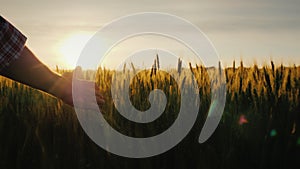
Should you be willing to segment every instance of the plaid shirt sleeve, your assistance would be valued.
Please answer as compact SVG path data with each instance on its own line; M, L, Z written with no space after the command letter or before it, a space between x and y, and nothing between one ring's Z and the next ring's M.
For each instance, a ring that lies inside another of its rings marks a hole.
M0 71L2 70L15 60L20 57L20 55L25 45L26 39L26 37L12 25L2 17L0 15Z

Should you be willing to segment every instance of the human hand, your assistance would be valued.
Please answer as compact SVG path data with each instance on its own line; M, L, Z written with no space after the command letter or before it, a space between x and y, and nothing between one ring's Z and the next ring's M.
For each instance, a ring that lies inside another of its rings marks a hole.
M67 73L57 80L53 86L50 93L59 98L64 102L69 105L74 106L73 99L72 86L75 82L76 84L76 106L80 106L80 108L83 108L88 109L94 106L95 105L92 105L94 102L93 98L96 97L96 101L98 106L102 106L105 102L103 97L99 89L94 82L90 81L82 80L78 79L74 79L74 81L72 84L73 74L74 73Z

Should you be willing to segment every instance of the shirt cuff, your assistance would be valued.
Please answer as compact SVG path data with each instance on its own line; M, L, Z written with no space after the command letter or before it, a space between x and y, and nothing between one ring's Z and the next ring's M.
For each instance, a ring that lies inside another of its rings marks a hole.
M22 33L6 20L2 17L0 15L0 71L2 70L8 66L14 61L19 58L24 47L27 39Z

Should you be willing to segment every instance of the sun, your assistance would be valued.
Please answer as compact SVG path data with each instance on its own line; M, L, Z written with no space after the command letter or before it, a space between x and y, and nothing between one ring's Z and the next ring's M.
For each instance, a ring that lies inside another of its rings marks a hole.
M76 64L82 50L88 41L92 36L92 34L91 33L83 32L76 32L78 33L73 33L68 36L59 44L59 48L58 50L61 56L61 62L63 62L62 64L68 68L72 68L71 69L75 68Z

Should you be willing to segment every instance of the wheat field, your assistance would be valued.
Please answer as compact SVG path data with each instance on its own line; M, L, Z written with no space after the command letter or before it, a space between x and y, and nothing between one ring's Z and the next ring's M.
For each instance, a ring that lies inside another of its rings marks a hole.
M192 72L198 85L201 102L197 119L193 129L181 143L167 152L158 156L144 159L129 159L112 154L98 147L83 131L77 119L74 109L61 101L49 95L0 76L0 168L6 169L13 168L51 169L66 168L82 169L109 168L173 168L191 168L195 169L210 168L226 168L230 169L241 168L299 168L300 162L300 67L294 66L286 67L282 65L276 65L272 62L260 68L256 65L249 67L244 67L242 61L238 66L234 61L232 66L224 69L226 80L226 103L224 113L217 129L211 138L202 145L197 142L199 134L206 118L211 101L211 88L209 76L209 70L202 66L190 64L190 68L183 68L179 65L177 69L169 70L177 73L179 77L185 77L185 72ZM180 98L179 84L166 72L156 69L140 71L132 65L128 68L124 68L122 74L131 80L130 87L130 99L134 107L142 111L147 110L151 106L147 100L150 91L157 89L163 90L168 100L164 113L155 121L144 125L128 121L120 116L114 105L111 95L111 86L113 75L117 71L100 68L96 72L86 71L82 72L84 79L88 80L95 76L96 82L105 98L106 102L102 109L105 119L117 130L126 135L134 137L146 137L155 135L162 132L172 125L178 114ZM67 70L61 70L57 68L57 72L63 74ZM187 77L184 83L192 83ZM118 82L120 88L124 87L122 82ZM216 68L213 72L221 71Z

